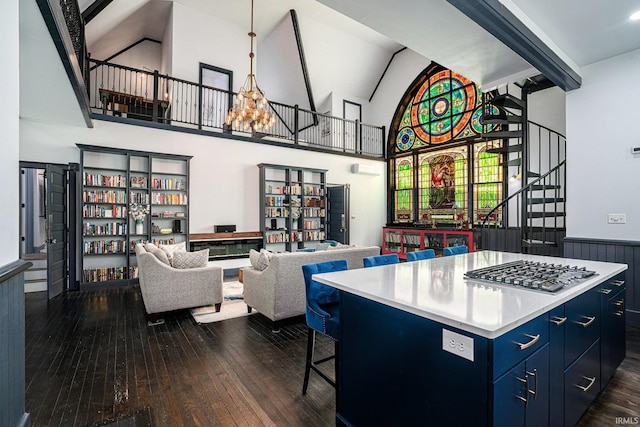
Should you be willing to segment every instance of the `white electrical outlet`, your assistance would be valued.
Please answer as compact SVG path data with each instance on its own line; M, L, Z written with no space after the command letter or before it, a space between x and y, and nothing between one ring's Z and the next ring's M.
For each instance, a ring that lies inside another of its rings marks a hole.
M610 213L612 214L608 214L607 219L608 223L611 224L626 224L626 214L616 214Z
M445 329L442 329L442 349L448 352L471 361L474 361L474 342L473 338Z

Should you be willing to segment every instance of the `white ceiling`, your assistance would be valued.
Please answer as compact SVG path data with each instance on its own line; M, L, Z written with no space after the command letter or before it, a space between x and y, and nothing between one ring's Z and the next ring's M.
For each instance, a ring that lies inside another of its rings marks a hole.
M457 71L485 87L516 80L538 73L528 63L444 0L283 0L255 0L255 30L260 35L265 35L293 8L301 15L307 14L330 25L357 35L390 51L405 46L428 58ZM499 0L526 24L580 75L579 67L640 48L640 22L630 22L627 17L634 11L640 9L640 0ZM104 37L112 37L113 53L143 37L161 39L163 29L161 25L151 26L151 22L166 22L160 16L168 16L167 0L115 0L87 26L87 38L89 46ZM213 15L222 15L238 25L248 25L250 0L173 0L183 5ZM81 10L90 5L93 0L79 0Z

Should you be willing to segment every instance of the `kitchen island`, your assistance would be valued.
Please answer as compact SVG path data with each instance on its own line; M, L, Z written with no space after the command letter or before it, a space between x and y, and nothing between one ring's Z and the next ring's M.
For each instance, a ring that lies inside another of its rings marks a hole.
M610 378L624 357L625 348L624 325L624 273L627 265L486 251L388 266L315 275L313 279L341 290L341 337L336 372L338 379L336 421L338 425L441 425L462 424L483 426L573 425ZM582 267L597 273L577 283L573 283L555 293L465 278L468 271L519 260L527 260Z

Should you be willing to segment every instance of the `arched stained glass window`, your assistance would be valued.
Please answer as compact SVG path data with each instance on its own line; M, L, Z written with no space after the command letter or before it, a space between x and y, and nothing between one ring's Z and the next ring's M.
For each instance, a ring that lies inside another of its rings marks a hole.
M436 64L432 64L427 70L425 75L415 81L409 95L405 95L404 101L400 106L401 115L396 115L390 141L394 141L393 151L398 153L422 147L431 147L476 137L481 133L490 131L495 125L483 126L481 122L481 114L490 108L493 113L498 114L497 108L485 105L483 110L483 95L478 87L471 81L461 75Z
M453 71L433 63L409 86L398 107L389 134L389 161L391 165L390 187L394 192L391 222L400 223L458 225L465 221L479 223L489 207L494 208L502 198L502 155L492 153L486 149L502 146L502 141L484 141L482 135L500 129L500 124L482 124L482 116L486 114L501 115L500 109L485 102L495 96L493 92L483 93L475 83Z

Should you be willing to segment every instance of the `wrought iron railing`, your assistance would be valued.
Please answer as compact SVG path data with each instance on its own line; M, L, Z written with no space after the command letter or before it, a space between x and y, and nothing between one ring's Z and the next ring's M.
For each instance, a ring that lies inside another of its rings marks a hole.
M271 101L269 105L276 118L275 126L260 133L225 123L227 112L234 101L235 93L161 74L157 71L143 70L90 59L90 71L88 88L91 107L94 113L151 121L175 126L261 138L265 140L288 143L298 146L314 147L319 149L385 159L385 128L341 118Z

